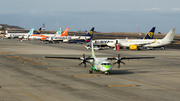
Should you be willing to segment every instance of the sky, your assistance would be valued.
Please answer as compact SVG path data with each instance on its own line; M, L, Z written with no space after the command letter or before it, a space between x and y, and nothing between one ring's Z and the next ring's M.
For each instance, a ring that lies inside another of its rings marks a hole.
M0 24L16 25L26 29L29 29L33 28L38 29L45 23L46 30L52 30L56 31L60 28L69 28L70 31L87 30L89 31L94 26L96 31L105 32L138 32L138 28L140 28L140 32L146 33L153 27L157 27L155 32L168 33L172 28L176 28L176 33L180 33L180 0L0 0Z

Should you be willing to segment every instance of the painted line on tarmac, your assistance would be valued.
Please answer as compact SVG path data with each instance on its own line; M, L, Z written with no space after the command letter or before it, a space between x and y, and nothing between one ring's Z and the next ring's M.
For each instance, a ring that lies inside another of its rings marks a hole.
M0 52L0 54L9 54L6 52Z
M26 94L39 101L44 101L40 99L33 95L28 93L23 93Z
M109 87L138 87L138 85L106 85Z
M73 75L73 77L100 77L97 75Z
M7 53L27 53L27 51L10 51Z
M113 77L121 78L122 79L131 81L140 83L152 86L161 88L170 90L180 92L180 90L178 90L171 88L165 87L158 85L148 83L140 81L135 80L122 77L114 76Z
M46 68L49 69L68 69L66 68Z
M5 56L8 58L22 58L19 56Z

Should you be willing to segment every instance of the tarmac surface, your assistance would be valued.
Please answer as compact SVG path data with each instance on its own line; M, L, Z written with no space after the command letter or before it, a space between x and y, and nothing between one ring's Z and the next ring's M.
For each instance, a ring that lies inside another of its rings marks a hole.
M125 56L135 57L142 56L155 56L156 58L152 59L130 60L124 60L127 66L121 65L120 69L117 68L117 64L113 66L113 70L110 75L105 75L102 73L96 72L92 74L88 74L89 65L85 70L83 65L79 66L77 65L82 61L76 60L46 59L43 57L47 56L70 56L81 57L84 52L87 58L91 54L91 50L84 49L84 45L74 44L61 43L57 44L45 44L38 41L25 41L21 42L16 39L0 39L0 101L179 101L180 97L180 60L179 45L169 46L164 50L153 50L137 51L125 50L115 51L110 49L104 50L99 50L95 51L96 57L110 57L115 56L116 58L120 51L122 57Z

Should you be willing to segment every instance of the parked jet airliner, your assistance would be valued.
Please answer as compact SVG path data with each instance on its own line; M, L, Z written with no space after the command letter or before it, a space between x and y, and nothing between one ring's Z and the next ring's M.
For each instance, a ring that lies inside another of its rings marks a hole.
M27 33L8 33L8 31L6 31L7 35L6 33L5 37L10 39L11 38L12 39L19 36L24 36L28 35L33 34L34 30L34 28L33 28Z
M129 49L134 50L138 49L142 49L144 47L152 48L153 47L159 47L163 46L176 42L176 40L173 40L174 38L176 28L172 28L174 29L171 29L167 35L162 39L155 39L157 40L151 39L118 39L115 41L117 42L113 42L106 44L109 46L113 46L116 44L114 43L118 43L120 47L129 47Z

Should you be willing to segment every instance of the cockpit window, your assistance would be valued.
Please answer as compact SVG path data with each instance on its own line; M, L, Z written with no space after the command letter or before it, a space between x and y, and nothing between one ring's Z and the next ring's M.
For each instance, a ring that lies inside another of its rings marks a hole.
M100 65L111 65L111 63L103 63Z

